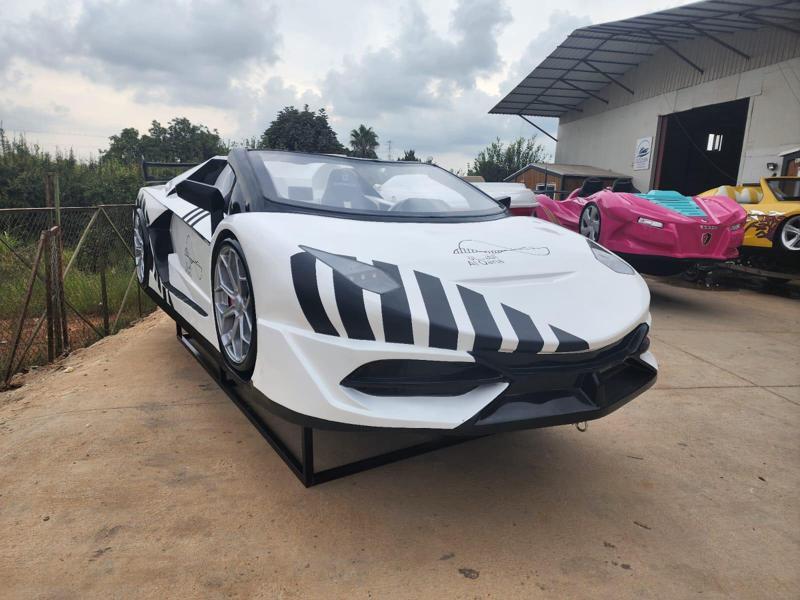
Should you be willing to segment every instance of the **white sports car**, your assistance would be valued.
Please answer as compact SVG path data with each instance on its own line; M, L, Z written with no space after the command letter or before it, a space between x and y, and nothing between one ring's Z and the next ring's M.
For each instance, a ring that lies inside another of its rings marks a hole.
M599 418L619 407L655 383L657 364L649 348L649 290L640 276L625 262L596 243L563 228L535 218L510 216L507 206L439 167L427 164L356 159L329 155L235 149L226 157L214 157L162 185L141 188L136 204L134 234L137 273L141 286L233 376L283 417L306 426L337 428L409 428L469 434L573 423Z

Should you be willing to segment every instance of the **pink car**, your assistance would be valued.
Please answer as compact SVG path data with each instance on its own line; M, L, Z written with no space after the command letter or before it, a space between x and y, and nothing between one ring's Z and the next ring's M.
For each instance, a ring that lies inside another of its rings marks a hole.
M728 260L738 256L738 249L743 240L746 211L735 202L726 197L689 197L673 191L654 190L644 194L634 188L630 179L617 179L611 188L604 188L601 180L590 178L563 200L556 200L544 195L539 195L535 216L545 219L582 234L623 257L639 271L656 275L676 274L697 263Z

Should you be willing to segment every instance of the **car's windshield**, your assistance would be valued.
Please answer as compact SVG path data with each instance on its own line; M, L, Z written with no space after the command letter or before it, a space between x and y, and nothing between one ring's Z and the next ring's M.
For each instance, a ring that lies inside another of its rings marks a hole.
M495 201L458 177L434 165L412 162L363 160L332 156L270 151L259 151L251 154L263 163L269 177L264 184L264 192L271 200L324 210L369 215L441 217L502 214L504 209Z
M768 179L767 182L772 192L779 201L795 201L800 200L800 177L794 178L780 178Z

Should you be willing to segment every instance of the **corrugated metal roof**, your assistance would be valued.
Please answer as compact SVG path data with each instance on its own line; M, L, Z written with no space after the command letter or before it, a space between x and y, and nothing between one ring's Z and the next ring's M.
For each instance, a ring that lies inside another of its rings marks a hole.
M581 112L580 104L591 98L607 104L609 100L599 92L611 84L632 95L635 91L620 78L662 49L690 66L695 73L702 75L705 71L702 59L692 58L681 52L680 43L702 37L722 52L741 58L749 58L746 50L731 43L729 34L744 31L754 31L764 27L773 27L800 36L800 0L709 0L619 21L589 26L576 30L489 112L489 113L557 117L569 111Z
M531 163L507 177L504 181L510 181L519 175L531 169L535 169L541 172L547 172L554 175L563 176L597 177L604 178L625 178L630 176L608 170L585 165L576 165L560 163Z

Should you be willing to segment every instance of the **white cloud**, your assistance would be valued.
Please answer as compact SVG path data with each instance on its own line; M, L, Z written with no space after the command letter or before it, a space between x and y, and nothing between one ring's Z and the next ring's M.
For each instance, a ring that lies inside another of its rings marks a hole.
M179 0L177 4L148 0L28 0L0 13L0 116L7 128L35 132L44 145L74 146L84 154L103 145L104 138L129 125L145 130L153 118L164 122L178 114L202 122L231 140L260 135L280 108L287 105L326 107L342 143L347 141L350 129L362 122L375 128L383 144L379 152L384 157L391 139L394 155L413 147L420 156L433 156L447 167L462 168L477 151L498 136L506 140L536 132L520 118L486 114L488 110L575 28L593 22L632 16L678 0L644 0L634 3L600 0L589 5L579 0L447 0L443 2L365 3L358 0L318 3L307 0L289 3L266 0ZM554 133L555 120L536 120Z
M88 0L69 11L59 3L50 3L45 9L33 13L26 19L5 28L8 36L6 62L15 57L60 70L77 71L96 82L105 83L122 90L134 90L140 102L166 102L214 106L230 106L235 99L233 82L257 66L277 62L280 39L277 29L277 15L275 7L260 0L200 0L172 5L154 0Z
M399 112L404 113L414 108L445 107L451 105L453 93L474 88L476 77L501 67L502 61L498 53L496 39L505 24L510 21L510 14L504 5L494 0L460 0L452 11L450 32L455 39L450 39L433 28L427 15L416 1L409 4L397 35L380 48L368 50L357 58L347 57L341 67L330 70L322 86L324 96L332 105L335 113L344 117L371 118L389 113Z

